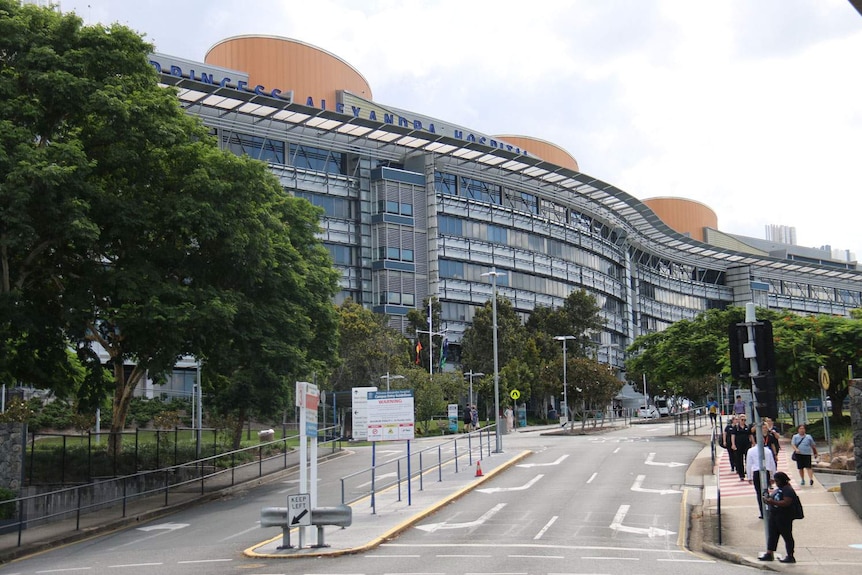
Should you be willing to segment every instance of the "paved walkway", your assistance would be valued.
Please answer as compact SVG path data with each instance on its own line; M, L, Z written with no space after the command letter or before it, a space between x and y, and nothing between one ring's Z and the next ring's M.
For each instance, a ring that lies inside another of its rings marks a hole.
M862 571L862 520L845 501L836 485L843 480L854 480L853 476L838 476L815 470L814 485L801 486L795 464L788 458L791 451L789 441L783 439L777 468L787 473L804 506L806 518L793 522L797 564L766 563L758 560L756 555L766 550L766 527L760 518L753 486L746 481L740 481L738 475L731 471L726 449L718 449L713 476L704 475L704 497L702 509L703 551L718 558L738 563L777 571L816 575L856 575ZM784 543L780 539L777 555L784 556ZM710 457L710 450L707 446L701 456Z

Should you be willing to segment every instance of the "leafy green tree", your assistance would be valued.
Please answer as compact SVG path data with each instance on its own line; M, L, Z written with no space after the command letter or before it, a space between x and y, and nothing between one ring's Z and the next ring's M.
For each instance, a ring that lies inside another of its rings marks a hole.
M410 342L396 330L388 326L388 317L374 312L349 299L336 309L339 317L338 326L340 336L338 352L338 363L331 377L331 389L338 391L349 391L353 386L381 386L380 376L388 373L401 375L411 364Z
M602 329L605 322L600 314L601 310L594 296L582 289L570 293L560 308L553 308L540 306L533 310L526 323L527 330L532 333L539 332L551 337L571 335L575 338L567 343L567 352L575 356L584 356L592 355L593 341L591 336Z
M494 374L493 335L493 316L492 301L487 301L484 306L476 310L472 325L466 329L462 338L462 363L465 369L488 374ZM502 369L511 359L519 356L525 340L526 332L513 306L509 300L498 295L497 302L498 367Z
M606 406L610 404L623 385L609 366L588 358L575 357L567 360L567 378L571 385L570 389L573 397L580 399L582 410L601 410ZM586 422L586 417L581 417L582 429Z
M13 334L28 334L60 365L58 350L70 347L94 355L99 348L110 357L112 405L112 449L118 449L117 433L123 429L133 391L146 374L167 373L182 355L204 359L210 383L239 382L265 387L281 378L315 370L321 358L335 356L335 317L327 307L336 283L330 262L315 239L319 214L304 201L288 197L264 164L222 152L203 126L183 112L173 90L161 88L146 56L153 48L125 26L83 26L80 18L0 0L0 54L4 54L0 78L2 210L0 237L5 303L22 302L0 322L2 341L14 340ZM24 317L31 310L44 310L38 327ZM89 396L105 393L104 381L96 377ZM22 371L19 363L6 361L5 369Z
M424 434L428 434L431 428L431 423L434 416L445 414L447 402L444 394L443 387L429 377L429 374L420 368L410 368L404 380L396 380L407 389L414 389L414 404L416 423Z

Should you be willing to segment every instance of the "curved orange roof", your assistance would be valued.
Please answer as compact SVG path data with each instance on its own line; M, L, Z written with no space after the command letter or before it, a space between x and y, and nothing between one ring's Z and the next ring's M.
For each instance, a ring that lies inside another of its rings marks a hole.
M337 91L346 90L368 99L373 99L370 86L362 74L344 60L324 50L296 40L273 36L245 35L227 38L218 42L208 50L204 60L207 64L248 72L250 85L259 84L270 88L277 88L285 92L293 90L296 103L305 104L310 96L315 107L321 107L321 100L325 100L327 109L335 109Z
M699 241L705 241L704 227L718 229L717 217L714 211L703 203L685 198L673 197L657 197L641 200L644 204L654 211L661 220L672 229Z
M576 159L564 149L552 143L536 138L520 135L496 135L494 137L515 145L544 160L563 167L579 171L579 167Z

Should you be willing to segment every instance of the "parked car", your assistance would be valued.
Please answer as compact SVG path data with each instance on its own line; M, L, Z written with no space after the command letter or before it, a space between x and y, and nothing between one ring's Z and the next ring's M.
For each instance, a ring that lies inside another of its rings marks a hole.
M649 419L656 418L662 417L661 416L658 410L654 405L651 405L647 407L642 407L638 409L638 418L647 418Z

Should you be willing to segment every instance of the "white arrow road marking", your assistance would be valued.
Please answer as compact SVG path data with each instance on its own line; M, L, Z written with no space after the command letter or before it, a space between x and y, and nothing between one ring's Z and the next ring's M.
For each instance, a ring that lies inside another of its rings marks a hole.
M662 466L673 467L677 467L685 465L684 463L674 462L663 463L654 461L654 456L655 458L656 453L649 453L649 454L645 462L646 465Z
M467 528L479 526L499 512L507 504L501 503L495 506L476 520L470 522L460 523L454 523L450 524L445 522L422 525L417 526L417 528L429 532L434 532L441 529L454 529Z
M540 474L522 486L517 487L505 488L492 488L478 489L477 491L484 493L494 493L527 490L544 476Z
M618 510L612 522L609 527L615 531L629 533L646 535L651 538L658 537L664 537L675 534L675 532L654 527L644 528L628 527L621 524L630 507L629 505L621 505Z
M560 464L563 461L570 455L566 454L558 458L556 461L548 463L538 463L518 464L517 467L528 468L543 466L551 466Z
M189 526L189 524L177 523L164 523L143 527L137 528L137 530L148 532L148 531L163 530L168 530L170 531L184 528Z
M384 479L397 476L397 472L388 473L375 476L375 482ZM358 488L366 487L371 485L371 481L355 486Z
M635 491L649 493L657 493L661 495L680 493L682 492L678 490L668 489L659 490L642 488L641 486L646 477L645 475L638 475L636 479L631 488L632 491Z

